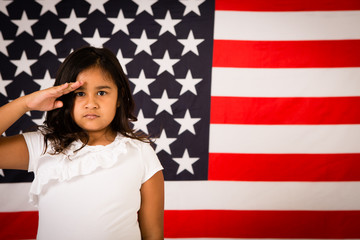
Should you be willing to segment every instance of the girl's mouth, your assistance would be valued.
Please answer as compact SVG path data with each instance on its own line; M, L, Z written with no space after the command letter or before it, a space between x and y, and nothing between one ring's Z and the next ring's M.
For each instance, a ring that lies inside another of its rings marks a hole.
M94 119L100 117L98 115L94 114L86 114L84 117L88 119Z

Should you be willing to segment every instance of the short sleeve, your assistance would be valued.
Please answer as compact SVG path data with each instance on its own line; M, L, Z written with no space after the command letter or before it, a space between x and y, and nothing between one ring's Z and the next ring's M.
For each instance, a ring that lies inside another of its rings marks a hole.
M146 182L148 180L156 173L161 170L163 170L163 168L155 152L151 146L149 145L151 144L144 144L146 143L142 144L142 156L144 167L144 172L142 180L142 183Z
M44 136L39 132L31 132L27 133L23 133L24 138L27 145L28 150L29 154L29 164L28 171L33 173L35 169L37 169L38 160L39 158L43 153L45 149Z

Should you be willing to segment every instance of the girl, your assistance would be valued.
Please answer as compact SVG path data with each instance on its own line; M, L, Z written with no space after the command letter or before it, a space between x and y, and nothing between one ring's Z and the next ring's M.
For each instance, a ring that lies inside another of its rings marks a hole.
M161 165L147 139L136 134L129 126L129 121L135 121L136 117L132 114L134 103L130 90L128 81L117 59L109 50L90 47L86 47L71 53L59 68L54 87L21 97L0 108L0 128L1 134L26 112L34 110L47 111L45 125L35 132L21 134L16 136L0 138L0 169L21 169L34 172L35 177L30 189L30 201L39 207L39 221L37 239L124 239L128 240L139 239L163 239L164 183Z

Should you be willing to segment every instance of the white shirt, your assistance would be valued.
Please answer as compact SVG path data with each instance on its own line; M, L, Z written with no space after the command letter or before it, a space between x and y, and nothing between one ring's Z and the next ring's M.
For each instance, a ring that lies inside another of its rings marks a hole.
M159 171L163 169L154 151L149 144L125 137L119 134L111 144L104 146L86 146L77 152L72 152L82 145L81 141L74 142L65 154L51 155L52 149L48 147L47 152L43 154L45 145L43 135L37 132L23 134L29 150L29 171L34 172L35 177L30 190L30 201L37 205L39 210L39 223L37 239L53 240L92 239L124 239L129 240L141 239L140 231L137 219L137 213L140 207L140 191L141 185Z

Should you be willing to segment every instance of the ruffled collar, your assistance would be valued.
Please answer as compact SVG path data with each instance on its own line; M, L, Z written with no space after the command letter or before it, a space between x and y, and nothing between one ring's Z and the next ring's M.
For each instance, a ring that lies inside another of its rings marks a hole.
M128 147L131 146L140 149L139 141L125 137L119 133L115 138L113 142L105 146L101 145L92 146L86 145L81 149L77 151L83 144L80 140L73 142L69 148L64 154L54 155L47 153L40 157L38 166L35 170L35 177L30 189L30 202L37 206L38 201L38 197L41 193L44 187L54 180L60 182L68 181L75 177L89 174L100 168L110 168L116 164L119 160L118 156L128 152Z

